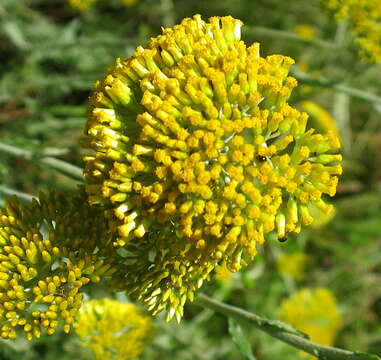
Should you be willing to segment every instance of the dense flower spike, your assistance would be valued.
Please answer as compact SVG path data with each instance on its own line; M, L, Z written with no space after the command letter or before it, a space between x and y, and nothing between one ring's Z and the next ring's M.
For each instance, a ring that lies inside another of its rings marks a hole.
M87 156L85 174L90 203L104 205L111 225L120 234L114 245L126 248L129 254L124 285L130 293L143 298L153 312L168 309L168 318L181 317L183 304L203 282L218 263L224 262L230 271L238 271L244 263L243 256L254 257L257 245L264 241L264 234L275 230L280 240L292 232L298 233L302 225L308 225L313 221L308 208L312 203L327 212L333 209L322 200L322 194L335 195L337 175L341 174L341 156L334 153L339 147L339 140L332 134L321 135L306 129L307 116L286 103L297 81L287 75L293 60L280 54L261 58L257 42L248 47L240 39L241 22L231 17L212 18L206 23L197 15L163 31L163 35L153 38L146 48L139 47L131 58L118 60L107 76L96 84L96 90L92 98L85 145L94 150L94 154Z
M144 345L150 341L153 333L153 328L150 318L143 315L135 305L123 303L109 299L103 299L99 300L93 300L86 302L80 311L74 326L76 332L83 342L84 345L90 347L94 352L96 359L103 360L131 360L137 358L143 351Z
M349 23L349 27L355 38L356 43L360 46L360 56L370 62L381 63L381 8L379 0L322 0L323 6L339 21L346 19Z
M114 269L101 248L113 240L106 233L106 225L99 211L88 206L83 196L55 192L47 196L42 194L39 201L33 200L32 204L24 205L16 198L9 200L5 210L0 212L0 337L5 338L15 338L18 330L24 331L27 339L40 336L42 331L46 330L47 334L53 334L58 326L62 326L64 331L68 332L82 301L81 288L90 282L99 282L101 276L111 275Z
M297 329L305 333L310 336L311 341L324 345L329 346L333 345L336 335L342 324L342 317L338 309L335 297L328 289L321 288L315 289L303 289L294 294L283 302L280 309L280 315L281 319L289 323Z

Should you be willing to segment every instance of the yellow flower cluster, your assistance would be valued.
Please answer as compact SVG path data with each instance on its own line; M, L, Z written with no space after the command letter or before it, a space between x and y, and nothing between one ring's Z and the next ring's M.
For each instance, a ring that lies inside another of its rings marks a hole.
M287 322L299 330L310 336L311 341L324 345L329 346L333 345L336 335L342 324L342 316L338 310L336 300L333 294L328 290L324 288L318 288L316 289L302 289L287 299L281 304L280 313L281 319Z
M132 304L121 303L117 301L109 299L102 299L100 300L92 300L85 303L79 312L77 319L74 325L75 331L83 342L84 346L88 346L93 350L96 359L103 360L129 360L137 358L143 351L144 345L149 342L153 332L153 328L149 317L142 315L138 308Z
M193 299L194 293L217 265L224 262L230 271L238 271L245 263L243 257L253 258L256 253L256 245L263 243L265 234L274 230L281 241L291 232L298 233L303 225L309 225L313 220L307 205L312 204L327 212L333 209L322 200L322 194L335 195L342 156L335 153L340 146L338 138L330 133L323 135L306 128L308 116L289 105L287 101L297 81L287 75L293 59L279 55L260 57L258 42L248 47L240 39L242 22L231 17L214 17L205 22L198 14L171 28L164 29L163 34L151 40L146 48L138 47L132 57L124 60L118 59L105 78L98 82L92 99L86 131L88 136L85 145L94 152L85 158L86 189L91 204L103 204L111 228L119 233L115 246L124 247L130 255L124 269L125 279L120 284L128 293L143 299L154 313L168 310L168 320L175 316L179 320L182 316L184 302Z
M291 277L297 279L302 279L304 276L304 271L307 264L308 258L307 254L301 253L295 253L293 254L285 254L278 258L276 263L278 271L281 275Z
M0 338L16 338L18 330L23 331L28 340L40 336L43 329L49 335L54 333L57 327L62 326L65 332L69 331L82 300L81 288L90 282L99 282L101 276L111 275L115 270L102 249L102 245L98 240L99 234L105 245L113 240L106 233L106 225L99 210L87 207L83 196L55 192L46 197L42 194L39 201L34 200L30 205L24 205L16 198L9 200L4 211L0 211Z
M323 5L328 11L334 15L337 20L348 20L351 32L354 34L356 43L360 46L360 56L370 62L381 63L381 8L379 0L322 0Z

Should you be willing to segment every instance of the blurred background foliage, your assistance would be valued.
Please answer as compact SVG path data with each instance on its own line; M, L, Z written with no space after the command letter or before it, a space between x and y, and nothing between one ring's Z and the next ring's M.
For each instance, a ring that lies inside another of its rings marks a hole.
M116 58L130 56L137 45L146 43L150 37L159 34L161 26L171 26L186 17L199 12L205 18L215 15L230 15L244 20L243 36L246 42L261 41L262 55L281 53L295 58L294 74L300 83L290 102L310 114L312 125L321 130L338 131L342 140L344 156L344 173L334 202L337 208L333 219L326 219L322 213L316 225L281 244L269 237L253 264L240 273L230 274L224 269L220 270L215 281L204 288L205 292L217 298L271 318L279 318L281 302L302 288L328 288L336 298L342 322L335 341L336 346L381 354L381 105L381 67L376 64L368 64L358 57L355 43L344 22L338 24L324 12L319 1L241 0L204 1L200 0L141 0L135 1L99 0L82 9L75 5L82 1L50 0L0 0L0 205L7 195L20 191L25 199L47 189L75 189L77 181L53 165L56 158L80 167L82 154L78 145L86 119L87 101L95 81L101 77ZM195 305L190 305L180 326L173 323L167 324L160 317L155 320L156 335L151 345L146 347L142 359L258 359L263 360L304 358L299 352L254 329L242 327ZM30 342L24 340L0 341L0 359L93 359L90 349L82 348L76 335L57 334ZM123 294L108 294L106 289L99 287L90 290L90 296L97 298L109 296L125 301Z

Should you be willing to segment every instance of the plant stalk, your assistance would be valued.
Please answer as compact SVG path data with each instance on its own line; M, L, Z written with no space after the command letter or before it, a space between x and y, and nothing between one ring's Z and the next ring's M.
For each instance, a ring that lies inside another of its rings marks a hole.
M276 325L276 322L263 318L255 314L246 311L240 308L223 303L209 297L203 294L199 294L197 297L196 304L212 310L234 319L238 321L255 327L271 336L276 338L294 347L324 360L373 360L381 359L376 355L357 353L351 351L333 347L320 345L312 342L303 336L302 334L298 335L296 331L291 331Z

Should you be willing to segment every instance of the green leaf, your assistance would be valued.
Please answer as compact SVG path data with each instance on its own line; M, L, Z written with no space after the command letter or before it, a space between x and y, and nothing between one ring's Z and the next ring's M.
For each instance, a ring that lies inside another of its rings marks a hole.
M21 49L24 49L28 47L28 44L24 36L17 23L16 22L8 21L3 24L3 30L14 45Z
M238 347L241 354L245 356L247 359L252 360L256 360L255 356L253 355L250 343L248 341L243 333L242 329L239 323L238 323L233 319L232 318L228 318L228 328L229 332L232 337L233 340Z

